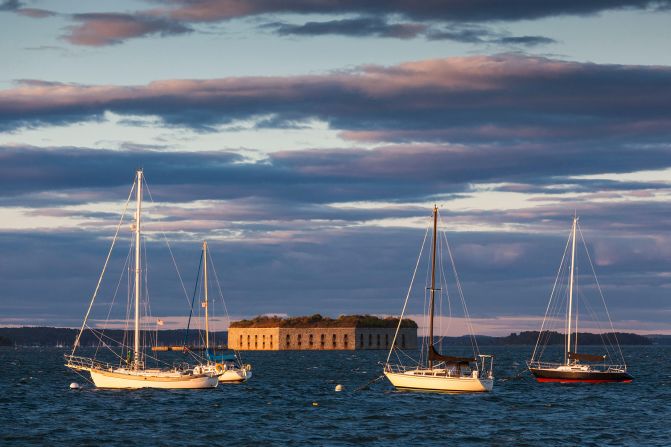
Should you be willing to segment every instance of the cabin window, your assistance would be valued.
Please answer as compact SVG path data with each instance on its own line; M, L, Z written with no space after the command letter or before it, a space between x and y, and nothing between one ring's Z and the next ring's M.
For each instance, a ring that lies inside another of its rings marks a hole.
M380 334L377 334L377 347L380 347Z
M405 334L402 334L401 338L401 342L402 348L405 348L406 346L406 338Z
M289 348L291 343L291 338L290 334L287 334L286 337L286 347Z
M368 345L371 346L373 345L373 340L372 342L373 336L374 335L370 334L369 335Z
M297 343L299 347L302 345L302 334L298 334L297 339L298 339Z
M389 334L385 334L385 347L388 347L389 345Z
M325 344L325 334L321 334L320 339L320 343L322 348L324 348Z
M314 343L313 342L313 334L309 334L309 346L312 347Z
M337 345L337 341L336 334L333 334L332 337L332 343L334 349Z
M344 337L344 347L347 348L348 346L348 334L345 334Z
M363 348L364 346L364 335L362 334L360 334L360 347Z

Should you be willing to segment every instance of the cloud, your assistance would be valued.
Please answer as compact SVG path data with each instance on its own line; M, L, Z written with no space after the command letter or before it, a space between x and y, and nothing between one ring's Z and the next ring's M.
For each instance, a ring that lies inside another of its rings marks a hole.
M348 0L329 0L317 2L308 2L300 0L293 0L278 2L271 0L250 0L246 1L232 0L175 0L170 7L153 9L154 14L166 15L176 20L192 22L210 22L257 15L282 13L287 14L362 14L378 16L395 15L410 19L432 21L438 20L475 22L528 20L561 15L588 15L610 10L632 9L641 10L653 10L670 7L668 0L607 0L588 2L577 0L553 0L538 2L523 0L513 0L502 3L496 0L461 1L457 0L431 0L420 2L409 0L382 2L374 0L365 0L353 2Z
M555 0L539 2L515 0L502 3L495 0L465 1L455 0L442 1L436 0L420 2L404 0L394 2L333 0L314 2L295 0L280 2L269 0L173 0L165 6L132 13L115 13L76 14L71 17L80 24L71 27L64 37L73 44L99 46L120 43L127 39L154 35L167 36L191 32L196 24L213 23L254 16L299 15L315 14L337 17L323 22L310 21L299 25L280 23L273 24L278 34L308 36L329 34L407 38L415 37L436 22L456 26L492 22L506 22L569 15L586 15L615 10L661 10L670 8L670 0L607 0L587 2L577 0L563 1ZM554 43L553 39L541 36L502 36L498 38L486 38L482 35L477 36L467 31L447 31L429 32L429 38L454 40L462 42L525 46L531 46ZM43 17L51 13L47 11L24 8L22 13L18 0L7 0L0 8L34 17ZM390 19L401 19L400 23L389 23Z
M385 20L378 17L359 17L361 18L336 20L321 22L309 22L299 25L283 23L269 23L263 27L274 29L274 32L280 35L341 35L353 37L372 36L406 39L415 38L426 30L427 26L422 24L414 23L389 23Z
M570 176L643 170L671 166L671 150L667 147L613 147L609 145L578 145L566 147L560 144L495 146L483 145L463 146L428 144L382 146L374 149L310 149L274 152L261 159L248 159L233 152L190 152L150 150L135 148L128 150L110 150L79 148L62 148L0 147L0 195L5 201L24 194L85 188L112 188L127 185L136 167L144 166L153 182L168 186L160 200L178 201L198 193L201 200L216 197L230 199L251 197L290 198L295 201L324 203L369 200L428 200L438 192L445 194L469 191L472 184L520 181L535 185L538 191L544 192L543 185L563 182L567 191L589 191L601 189L602 182L591 184L586 180L572 180Z
M16 11L16 10L21 8L23 3L18 0L4 0L0 5L0 12L7 11Z
M271 77L238 77L203 80L165 80L137 86L83 85L22 80L16 87L0 91L0 127L8 130L23 126L69 123L102 118L107 111L125 115L157 117L169 126L179 125L204 130L213 130L217 125L261 117L278 127L312 119L328 123L331 128L342 130L343 137L368 141L483 143L499 145L526 142L551 142L568 146L597 141L618 147L628 144L647 145L667 142L671 127L670 91L666 87L671 81L671 68L660 66L632 66L582 63L506 54L495 56L461 57L410 62L392 66L363 66L351 71L305 76Z
M462 24L457 23L448 25L441 29L431 28L425 34L429 40L450 40L463 43L469 43L517 46L524 46L528 47L556 43L554 39L541 36L512 36L509 32L495 31L483 25Z
M47 10L35 8L20 8L15 10L15 12L21 15L33 18L44 18L54 16L58 14L54 12Z
M262 26L262 28L269 28L279 35L307 35L311 36L324 35L339 35L353 37L371 36L389 38L409 39L423 36L430 40L449 40L464 43L493 44L499 45L528 46L526 47L555 43L554 39L541 36L512 36L508 33L502 32L496 32L484 26L460 24L452 24L442 29L437 29L429 25L420 23L393 23L379 17L358 17L360 18L336 20L321 22L307 22L301 25L277 22L271 23Z
M73 20L80 23L70 27L64 38L69 42L76 45L99 46L118 44L129 38L139 37L156 34L165 36L188 33L193 30L187 25L157 17L153 17L139 14L107 13L87 13L72 15Z

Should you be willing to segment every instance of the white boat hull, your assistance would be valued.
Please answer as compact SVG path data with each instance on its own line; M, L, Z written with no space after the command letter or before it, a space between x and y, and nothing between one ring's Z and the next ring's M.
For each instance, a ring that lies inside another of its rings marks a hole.
M197 375L189 375L181 374L177 372L147 371L134 372L125 370L120 370L110 371L91 369L90 371L91 377L96 387L100 388L121 389L155 388L162 389L196 389L215 388L218 384L218 380L216 375L203 374Z
M244 369L230 369L232 370L227 370L222 374L218 378L219 382L224 383L236 383L243 382L250 379L253 373Z
M221 383L239 383L248 380L252 377L252 373L250 369L227 366L227 367L221 364L211 364L207 365L199 366L203 372L218 375L218 381Z
M408 389L429 391L450 392L487 392L492 390L493 386L493 378L484 378L465 376L428 375L424 375L425 371L419 370L414 371L396 372L385 371L385 375L395 388L402 389Z

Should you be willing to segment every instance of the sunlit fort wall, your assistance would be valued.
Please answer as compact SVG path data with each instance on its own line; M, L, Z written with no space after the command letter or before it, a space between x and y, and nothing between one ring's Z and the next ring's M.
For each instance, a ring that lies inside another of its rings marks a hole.
M282 327L280 322L273 327L238 327L234 324L229 328L228 337L228 347L237 350L264 350L268 351L289 350L363 350L390 349L397 327L377 327L345 326L321 325L317 322L307 327ZM405 349L417 349L417 327L401 327L395 342L396 346Z

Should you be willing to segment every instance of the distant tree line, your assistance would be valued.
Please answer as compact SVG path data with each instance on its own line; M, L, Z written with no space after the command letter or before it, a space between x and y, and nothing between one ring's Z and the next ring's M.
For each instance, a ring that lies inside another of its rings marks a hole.
M78 329L45 327L22 327L20 328L0 328L0 346L72 346L79 331ZM231 326L236 328L238 323L247 324L280 324L284 327L310 327L326 323L330 327L353 325L360 327L395 327L399 320L366 316L347 316L336 319L324 318L317 314L309 317L299 317L291 319L284 319L277 317L259 317L241 322L235 322ZM477 335L476 339L479 345L535 345L539 331L525 331L518 333L512 333L508 336L498 337ZM671 344L671 335L659 335L643 336L631 333L615 332L615 336L621 345ZM185 330L158 330L158 345L171 346L182 346L185 341ZM125 340L127 344L132 340L132 333L116 329L104 330L104 340L112 346ZM578 333L579 344L590 345L601 345L604 339L613 340L613 333L604 334ZM98 346L99 342L98 337L88 329L83 332L80 342L81 346ZM471 342L469 335L458 337L441 337L444 343L458 346L470 346ZM186 339L186 345L200 345L202 341L202 331L191 329ZM210 342L220 345L227 343L227 331L210 333ZM547 332L548 344L561 345L565 340L565 335L557 332ZM142 339L155 340L156 331L143 332ZM411 320L404 320L403 327L416 327L416 323ZM271 327L269 326L241 326L245 327Z
M652 339L638 334L621 332L597 334L580 332L578 338L580 345L602 345L604 340L613 342L616 338L620 345L650 345L654 343ZM475 336L476 340L479 345L535 345L539 336L539 331L524 331L519 333L512 333L508 336L498 337L478 335ZM553 331L544 332L543 341L547 340L547 344L552 345L561 345L565 343L566 338L565 334ZM471 340L469 336L462 336L458 337L441 337L444 343L460 346L470 346ZM658 339L654 342L659 343ZM671 338L667 341L671 342Z
M60 345L70 347L74 344L79 329L44 327L21 327L19 328L0 328L0 346L56 346ZM158 330L158 339L156 344L166 346L182 346L186 341L186 345L201 345L201 331L190 329L187 337L184 329L177 330ZM118 329L108 329L103 332L102 340L111 346L115 346L124 341L127 345L132 341L133 333ZM99 337L90 330L85 329L80 339L80 347L99 346ZM210 332L210 343L219 345L227 342L227 332ZM141 340L156 340L157 331L142 331Z

